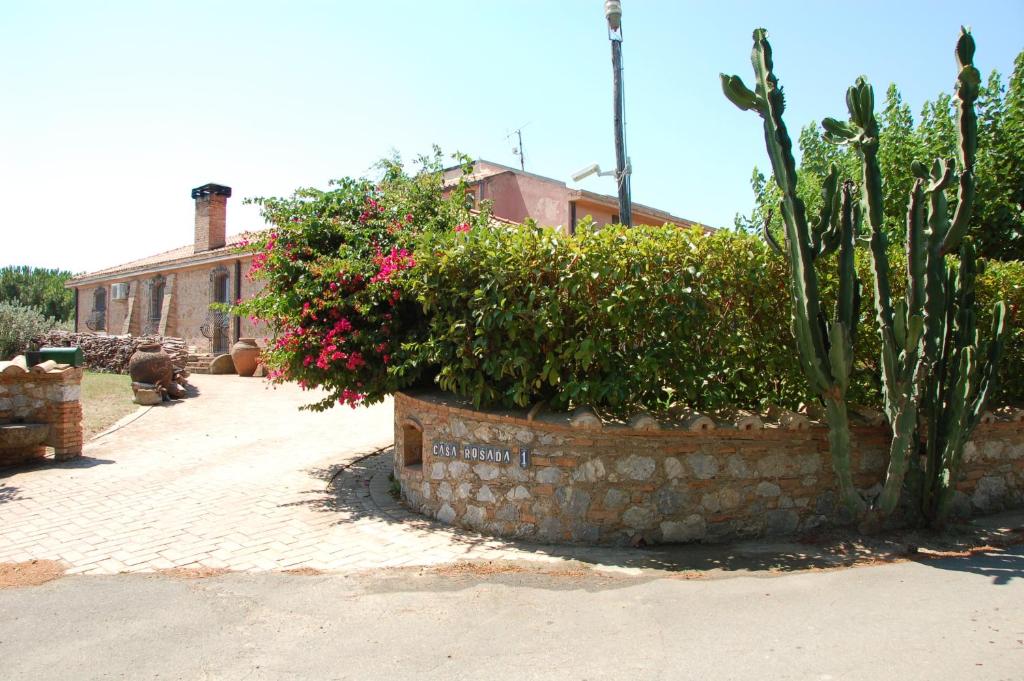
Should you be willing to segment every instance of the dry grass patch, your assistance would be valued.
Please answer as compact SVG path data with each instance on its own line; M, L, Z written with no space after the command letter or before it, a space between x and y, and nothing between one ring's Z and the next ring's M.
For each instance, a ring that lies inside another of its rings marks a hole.
M126 375L90 372L86 371L82 384L82 398L84 439L88 440L107 429L120 419L134 411L138 407L134 403L130 377Z

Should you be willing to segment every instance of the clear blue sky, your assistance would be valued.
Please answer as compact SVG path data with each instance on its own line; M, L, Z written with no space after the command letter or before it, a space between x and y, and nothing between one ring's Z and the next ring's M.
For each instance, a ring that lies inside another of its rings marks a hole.
M0 262L89 271L191 242L192 187L211 181L230 185L229 233L262 226L257 211L240 203L245 196L286 194L299 185L324 185L329 178L365 173L375 160L395 149L409 158L432 145L514 165L507 131L523 123L527 171L562 179L591 162L613 165L610 55L601 0L296 2L3 2L0 29L0 195L4 203ZM748 182L753 165L767 166L758 120L733 108L719 92L718 72L739 73L749 81L750 33L758 25L769 29L794 128L826 115L843 115L845 87L863 73L880 89L896 81L916 113L923 101L950 87L955 74L953 49L960 24L972 25L979 49L975 60L985 75L994 67L1008 76L1014 56L1024 47L1024 2L1017 0L898 2L684 2L623 0L628 130L635 200L713 225L730 225L736 211L748 211L752 203ZM586 189L612 192L610 178L585 181Z

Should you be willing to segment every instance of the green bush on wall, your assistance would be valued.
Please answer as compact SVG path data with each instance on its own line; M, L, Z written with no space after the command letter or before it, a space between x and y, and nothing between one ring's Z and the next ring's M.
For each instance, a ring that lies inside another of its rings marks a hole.
M705 235L699 228L658 227L580 229L575 237L529 225L483 229L435 238L418 249L417 265L403 279L425 310L426 340L408 344L408 356L435 376L439 388L462 395L483 406L526 406L543 399L554 409L586 403L622 415L638 408L660 409L675 401L706 410L740 407L757 409L771 403L793 408L810 399L791 340L784 260L770 251L757 237L725 230ZM878 363L879 341L873 330L871 305L864 308L851 400L870 406L880 406ZM979 308L988 309L990 300L1005 298L1014 321L1024 301L1024 267L1019 263L991 263L979 282ZM1001 391L994 404L1024 401L1024 330L1014 323L1002 371ZM825 301L831 306L837 283L827 262L820 267ZM868 277L866 254L859 254L862 276ZM904 258L894 255L893 268L903 267Z

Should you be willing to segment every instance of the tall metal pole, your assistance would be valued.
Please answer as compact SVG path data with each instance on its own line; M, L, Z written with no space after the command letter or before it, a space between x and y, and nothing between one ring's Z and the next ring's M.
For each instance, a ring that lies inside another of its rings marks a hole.
M616 175L620 215L619 219L622 224L632 227L632 215L630 189L630 173L624 135L624 96L622 70L622 44L621 3L613 1L605 3L605 10L609 25L609 37L612 47L614 130L616 161Z

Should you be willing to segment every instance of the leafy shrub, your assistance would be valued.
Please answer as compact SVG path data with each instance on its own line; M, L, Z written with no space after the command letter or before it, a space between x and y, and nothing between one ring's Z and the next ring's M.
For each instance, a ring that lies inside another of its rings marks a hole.
M408 296L401 284L401 275L417 262L413 249L420 234L452 230L454 225L487 224L487 214L468 211L464 185L458 185L446 195L442 192L439 152L434 157L421 159L422 169L410 176L398 160L382 161L380 181L345 179L335 181L327 191L310 188L299 189L289 198L255 198L272 230L251 237L257 249L249 276L267 281L262 293L234 308L233 312L268 321L276 332L276 342L264 354L272 380L295 380L305 387L323 387L330 396L310 407L323 410L336 402L352 405L373 403L422 379L422 370L402 349L403 343L420 340L426 328L419 305Z
M420 248L417 264L404 277L422 305L430 331L411 348L442 389L469 397L478 405L524 406L541 399L558 409L586 403L622 414L639 407L658 409L676 400L700 409L763 408L770 403L792 408L811 400L792 340L784 260L770 251L756 236L722 231L705 236L700 229L607 227L597 232L583 228L573 237L528 225L485 230L464 235L445 234L429 248ZM874 307L867 287L863 306L851 400L869 406L881 406L878 372L879 342L874 323ZM991 263L978 285L981 316L989 315L992 302L1003 297L1013 313L1024 303L1024 271L1019 263ZM1016 325L1003 367L1002 402L1024 400L1024 330ZM823 262L821 277L827 310L833 305L837 282L831 278L835 270ZM865 282L871 282L865 253L859 265ZM904 258L895 257L893 267L903 267Z
M377 402L394 391L429 384L467 397L480 406L525 406L543 400L556 410L586 403L622 416L639 407L656 410L681 402L699 409L790 407L811 400L792 337L785 261L752 235L723 231L705 235L699 228L651 227L593 229L583 223L574 237L533 225L499 224L467 208L463 186L443 192L437 154L411 175L396 161L384 162L379 181L344 179L326 191L302 188L289 198L256 199L274 229L253 238L260 250L250 274L268 282L262 294L234 309L271 322L278 338L265 355L273 379L326 388L330 396L311 407ZM978 280L979 318L986 324L994 300L1006 299L1012 328L995 403L1024 403L1024 330L1018 320L1024 305L1024 263L993 262ZM867 253L857 253L864 290L850 400L880 407L879 353ZM836 269L823 261L820 274L826 311L834 305ZM892 254L893 270L906 266L902 253ZM894 297L905 278L893 275Z
M52 318L47 317L35 308L13 304L5 302L0 302L0 359L8 359L27 350L32 339L53 329L66 326L66 325Z

